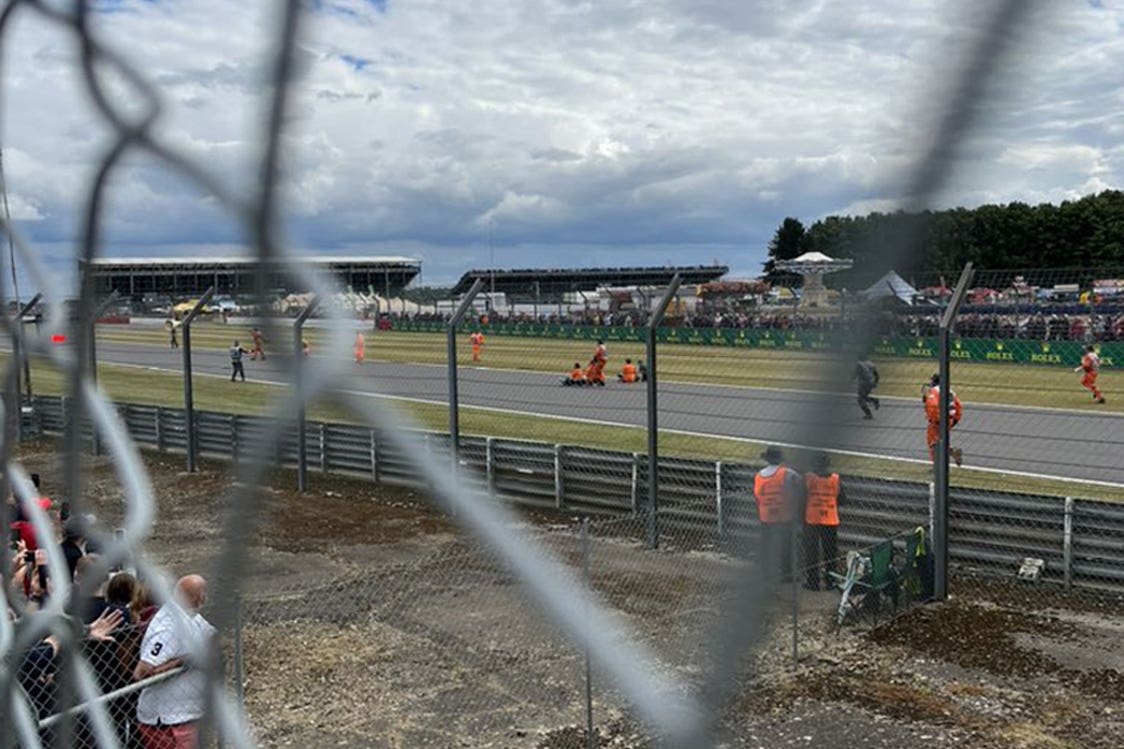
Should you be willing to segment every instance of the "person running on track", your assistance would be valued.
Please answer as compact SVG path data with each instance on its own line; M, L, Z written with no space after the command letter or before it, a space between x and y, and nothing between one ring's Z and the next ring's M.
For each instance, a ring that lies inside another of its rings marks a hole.
M599 339L593 356L593 360L599 363L602 368L607 364L607 349L604 340Z
M1104 404L1106 400L1096 384L1100 369L1100 359L1093 345L1087 345L1080 365L1073 370L1077 372L1085 372L1080 383L1085 388L1091 391L1093 400L1096 404Z
M356 364L363 364L365 360L365 340L362 332L357 332L354 344L354 359Z
M868 357L862 356L858 358L852 378L857 381L857 397L858 403L864 415L864 419L874 419L868 404L873 404L875 411L880 408L879 398L871 396L871 392L877 387L880 378L877 368Z
M485 343L485 338L481 331L474 331L469 337L472 349L472 359L473 363L480 363L482 350Z
M252 344L250 352L250 359L256 361L260 358L263 362L266 358L263 346L263 333L259 328L255 327L251 332L252 340Z
M922 398L928 423L926 438L931 460L935 460L935 450L940 438L940 379L939 374L933 374L928 385L922 385ZM949 426L950 432L961 420L963 413L962 403L952 390L950 396ZM949 444L948 452L958 467L962 465L962 449L953 447Z
M180 346L178 339L178 324L174 319L169 322L168 328L170 335L170 349L176 349Z

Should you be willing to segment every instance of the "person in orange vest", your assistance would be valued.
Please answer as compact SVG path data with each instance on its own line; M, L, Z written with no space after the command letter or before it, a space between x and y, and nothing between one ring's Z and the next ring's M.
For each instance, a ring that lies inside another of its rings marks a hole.
M629 384L638 382L638 374L637 367L633 364L631 359L627 359L622 369L621 373L618 374L618 380L623 383Z
M939 374L933 374L928 385L922 387L922 398L928 423L926 438L931 460L935 460L935 451L940 435L940 379ZM962 403L953 390L950 394L950 407L949 418L950 432L961 420L963 413ZM949 445L949 454L953 459L957 466L962 466L962 449Z
M816 456L813 468L805 474L805 506L803 535L805 572L806 576L805 587L810 590L819 590L822 579L824 589L830 589L833 584L828 574L832 570L837 554L837 535L840 522L838 508L847 501L839 474L831 471L829 455L821 453Z
M250 358L255 361L260 359L264 361L266 357L263 346L264 337L262 331L256 327L251 331L252 341L252 345L250 353Z
M562 380L562 384L565 386L581 386L586 385L585 374L579 362L575 362L571 371L568 377Z
M481 331L477 331L472 333L469 337L472 349L472 361L478 364L481 360L481 353L485 342L485 338Z
M775 564L781 580L791 577L793 562L793 540L795 508L799 506L803 498L804 481L796 471L785 465L782 451L777 446L769 446L761 456L767 465L754 475L754 491L761 530L761 546L763 565Z
M1096 386L1100 368L1100 359L1093 345L1088 345L1080 365L1074 371L1084 373L1081 383L1083 387L1091 391L1094 402L1098 404L1107 403L1102 393Z
M365 360L365 340L362 332L357 332L354 345L354 356L356 364L363 364Z
M603 339L599 339L593 356L593 360L598 362L602 368L607 364L607 349Z
M585 372L585 377L586 383L592 386L594 385L605 386L605 378L603 370L604 364L599 359L594 358L589 364Z

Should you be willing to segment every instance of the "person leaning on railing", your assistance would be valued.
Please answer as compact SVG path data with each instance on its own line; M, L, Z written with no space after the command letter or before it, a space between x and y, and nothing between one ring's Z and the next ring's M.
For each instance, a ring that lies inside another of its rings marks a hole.
M191 669L188 659L188 645L183 627L189 627L206 641L216 633L214 627L202 617L200 610L206 602L206 581L200 575L189 575L180 579L175 588L174 599L160 608L147 627L140 649L140 657L132 676L138 681L185 666L189 667L185 672L165 681L145 687L141 692L137 706L137 722L142 742L146 749L194 749L198 739L197 723L204 713L206 698L206 676L202 671Z

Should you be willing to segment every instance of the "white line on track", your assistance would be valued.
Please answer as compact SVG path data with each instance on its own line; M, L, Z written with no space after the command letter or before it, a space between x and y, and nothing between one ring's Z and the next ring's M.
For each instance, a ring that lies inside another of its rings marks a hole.
M807 449L866 459L883 460L920 465L931 465L929 460L818 446L801 445L760 438L719 435L688 430L659 428L662 433L747 444L771 444L790 449ZM957 469L997 475L1056 481L1119 489L1124 489L1122 483L978 466ZM584 419L552 414L476 405L461 405L465 408L511 415L521 415L552 420L631 429L645 429L642 425L602 420ZM405 396L399 396L348 389L343 389L346 394L389 400L430 405L447 406L447 401ZM112 363L118 366L173 373L179 370L129 363ZM287 383L268 380L253 379L249 383L280 387L289 387ZM196 371L195 376L228 379L227 375Z

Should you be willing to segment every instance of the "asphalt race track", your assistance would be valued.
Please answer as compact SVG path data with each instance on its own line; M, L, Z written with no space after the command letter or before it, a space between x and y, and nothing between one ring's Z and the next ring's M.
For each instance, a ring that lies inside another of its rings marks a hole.
M920 399L885 398L873 421L864 421L852 396L840 395L832 399L838 407L815 423L809 423L808 394L797 391L723 387L660 382L659 429L772 442L805 444L886 457L927 460L924 417ZM1038 408L965 404L965 417L954 433L953 444L964 448L965 465L1034 474L1124 484L1124 416ZM561 377L537 373L460 367L459 395L462 406L486 407L507 412L560 417L603 424L642 425L646 424L645 386L611 383L605 388L562 388ZM443 403L447 402L447 382L443 366L378 363L376 355L348 377L350 390ZM182 372L180 353L160 346L98 342L97 354L99 362L137 365ZM273 356L265 362L244 359L248 380L277 383L289 382L287 358ZM192 367L197 375L227 375L231 372L226 351L194 350Z

